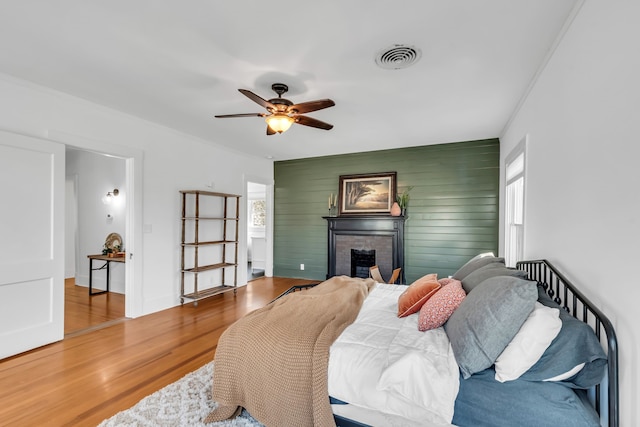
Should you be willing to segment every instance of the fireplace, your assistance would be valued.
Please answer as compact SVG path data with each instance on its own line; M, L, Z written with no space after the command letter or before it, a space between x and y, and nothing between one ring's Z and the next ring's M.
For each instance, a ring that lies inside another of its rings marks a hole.
M327 278L339 275L345 275L353 277L369 277L368 271L370 266L377 265L383 277L388 280L395 268L403 268L400 283L404 283L404 218L387 216L344 216L340 217L325 217L328 223L328 267ZM353 253L360 254L354 260ZM368 255L366 259L360 256L364 254Z
M350 265L351 267L351 277L356 277L365 278L369 277L369 268L376 265L376 250L367 250L351 249Z

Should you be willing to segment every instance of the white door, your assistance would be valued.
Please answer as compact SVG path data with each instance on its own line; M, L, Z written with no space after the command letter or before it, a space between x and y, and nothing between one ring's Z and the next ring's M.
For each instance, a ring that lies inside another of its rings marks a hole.
M64 227L65 151L64 145L40 139L0 131L0 182L2 186L0 211L0 359L63 339L64 333Z

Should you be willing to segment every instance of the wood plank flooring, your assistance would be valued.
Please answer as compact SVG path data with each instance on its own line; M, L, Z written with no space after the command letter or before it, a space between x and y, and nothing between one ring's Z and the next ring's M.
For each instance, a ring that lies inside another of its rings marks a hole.
M125 318L125 295L112 292L90 296L87 287L80 286L76 286L73 278L65 279L65 306L64 329L65 337L69 337L75 334L82 333L89 329L97 329L121 320Z
M120 411L131 407L142 398L177 380L188 373L213 360L219 337L228 326L247 313L261 307L292 286L316 282L304 279L262 278L251 282L247 286L239 288L236 295L230 292L200 301L197 307L187 304L135 319L127 319L102 329L75 334L61 341L0 361L0 426L93 426Z

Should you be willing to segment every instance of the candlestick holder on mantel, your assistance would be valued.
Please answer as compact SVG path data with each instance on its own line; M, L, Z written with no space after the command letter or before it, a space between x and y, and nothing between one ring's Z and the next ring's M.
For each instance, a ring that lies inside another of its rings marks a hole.
M337 196L332 193L331 193L328 199L328 216L333 217L337 216Z

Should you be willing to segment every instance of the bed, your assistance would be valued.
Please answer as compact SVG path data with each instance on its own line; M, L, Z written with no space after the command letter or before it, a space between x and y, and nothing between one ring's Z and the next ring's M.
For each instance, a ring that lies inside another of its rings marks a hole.
M409 286L362 283L355 279L292 288L263 310L257 310L250 326L243 330L234 328L235 344L226 346L222 336L216 355L213 398L232 410L208 421L227 418L238 407L244 407L266 425L337 425L343 427L359 427L371 425L400 426L603 425L618 426L618 393L617 344L614 330L608 318L546 260L520 262L515 269L507 269L500 257L478 256L468 262L450 278L438 279L436 275L427 275ZM308 336L302 320L327 316L327 324L337 324L329 309L345 299L359 301L352 315L345 315L351 308L339 307L341 328L320 329L316 337ZM289 322L295 333L280 321L275 329L265 321L279 306L288 307L287 319L294 319L298 311L300 321ZM334 293L352 282L364 287L346 297ZM288 359L307 342L311 342L309 357ZM233 347L231 362L224 362L224 347ZM325 398L329 399L332 421L326 419ZM252 400L250 396L263 384L265 391ZM289 374L279 393L276 383ZM227 376L218 378L221 365L226 367ZM335 299L322 308L318 304L331 298ZM237 354L257 354L246 360ZM282 360L286 369L282 369L274 360ZM312 372L309 378L301 379L304 372ZM233 381L233 395L226 394Z

